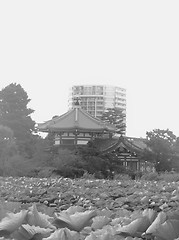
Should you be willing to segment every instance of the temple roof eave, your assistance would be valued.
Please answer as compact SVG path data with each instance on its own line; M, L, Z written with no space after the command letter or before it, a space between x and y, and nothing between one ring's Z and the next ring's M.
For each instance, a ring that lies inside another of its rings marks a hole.
M96 127L90 128L85 127L84 129L83 127L76 125L75 127L75 125L70 127L66 127L62 126L62 127L57 126L57 127L53 125L50 122L50 124L48 122L44 123L38 124L38 130L44 132L55 131L59 132L60 131L70 131L74 129L74 130L78 129L76 130L83 131L101 131L116 132L116 128L112 127L108 125L102 124L98 124Z
M122 136L117 139L113 138L113 142L110 142L113 144L109 144L105 149L101 148L100 149L103 153L110 152L117 150L121 145L121 142L125 148L132 152L134 152L138 154L141 154L145 149L149 149L147 147L147 145L143 144L141 147L140 147L136 145L135 146L135 141L133 142L129 141L128 138L129 137ZM139 140L143 142L144 143L145 141L145 139L137 139L139 142Z
M109 132L115 133L116 131L116 126L105 122L99 119L92 116L88 113L83 110L79 107L76 106L75 108L60 116L56 116L52 118L52 119L48 121L43 123L39 123L37 127L39 131L44 132L69 132L73 131L88 132L98 132L100 133L105 131L111 133Z
M49 127L51 128L46 127L48 128L41 128L40 130L40 128L38 129L42 132L53 132L57 133L64 132L72 132L76 131L85 133L86 132L93 132L100 133L109 132L107 133L111 132L112 133L116 131L105 128L98 128L94 129L93 127L93 129L87 128L81 128L77 127L67 128L55 128Z

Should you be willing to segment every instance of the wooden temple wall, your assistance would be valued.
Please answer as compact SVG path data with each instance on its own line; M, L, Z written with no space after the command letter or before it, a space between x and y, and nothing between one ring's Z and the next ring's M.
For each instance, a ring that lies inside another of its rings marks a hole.
M129 169L133 171L150 172L154 171L154 167L152 163L145 161L141 161L137 156L133 156L125 154L120 154L118 157L118 158L122 163L123 166L127 169Z

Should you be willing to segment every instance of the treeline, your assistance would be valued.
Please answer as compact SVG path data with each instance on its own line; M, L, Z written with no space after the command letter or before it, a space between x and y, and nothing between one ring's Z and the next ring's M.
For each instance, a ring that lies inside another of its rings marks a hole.
M31 119L31 114L35 111L27 107L30 100L27 94L20 84L12 83L0 91L0 175L12 175L27 174L30 169L38 166L42 162L49 161L49 154L43 152L43 150L48 143L47 141L43 139L37 134L36 129L36 123Z
M175 136L173 132L168 129L165 130L157 129L152 130L154 131L146 132L146 141L147 147L144 151L142 155L142 159L146 161L153 162L154 165L157 172L172 171L179 171L179 137Z
M98 178L106 178L113 177L114 174L125 173L126 171L115 155L109 153L104 155L97 150L93 143L89 143L86 147L80 148L73 150L62 149L57 151L53 151L52 142L52 137L49 133L45 139L39 136L35 122L30 115L35 111L27 106L30 101L27 94L20 84L12 83L0 91L0 176L17 176L48 177L54 174L58 174L65 177L80 177L87 173L93 175ZM174 135L169 129L165 130L156 129L146 133L146 143L148 147L140 157L141 160L152 161L154 164L157 171L171 171L173 168L178 170L179 142L179 138ZM122 134L125 130L124 120L125 116L122 111L120 111L111 108L102 115L102 119L116 125L118 132Z
M31 114L35 111L27 106L30 101L26 92L20 84L12 83L0 91L0 175L7 176L5 175L28 176L47 176L53 174L59 174L66 177L79 177L86 173L93 174L97 177L108 177L114 170L119 169L119 171L123 171L122 167L114 161L112 161L111 156L103 155L91 144L87 145L86 148L79 148L72 151L66 149L55 151L53 150L51 133L44 139L38 135L34 119L32 121ZM119 128L119 121L118 126Z

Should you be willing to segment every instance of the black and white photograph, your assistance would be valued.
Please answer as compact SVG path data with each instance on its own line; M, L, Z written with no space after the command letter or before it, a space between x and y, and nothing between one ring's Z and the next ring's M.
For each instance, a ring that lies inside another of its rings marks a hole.
M58 239L73 240L179 240L179 61L179 0L157 0L51 0L0 0L0 240L54 240Z

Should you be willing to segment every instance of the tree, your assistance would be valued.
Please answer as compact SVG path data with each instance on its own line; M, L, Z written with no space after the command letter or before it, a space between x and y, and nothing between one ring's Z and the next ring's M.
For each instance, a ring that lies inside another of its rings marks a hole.
M6 162L8 161L8 157L16 150L16 147L13 135L13 131L9 128L5 126L0 125L0 160L1 164L0 165L2 173L3 174L4 174L5 166Z
M82 166L84 170L91 174L94 174L95 177L100 178L108 178L113 177L113 173L122 173L124 169L123 168L120 163L118 157L113 153L105 153L105 154L98 149L93 141L90 141L87 145L82 147L78 147L77 150L78 156L80 156L82 160Z
M147 155L151 157L150 158L155 164L156 169L158 172L167 170L170 171L172 167L172 162L175 157L175 155L174 146L176 141L176 137L173 133L173 132L168 129L165 130L155 129L154 130L146 133L147 137L147 141L146 142L147 146L152 150L150 151L146 151L145 153L147 158Z
M27 94L21 86L20 84L12 83L0 91L0 124L8 127L13 130L14 136L20 152L24 152L29 155L30 153L30 147L32 144L32 137L35 125L35 123L31 118L30 114L34 112L35 111L27 107L27 105L30 101Z
M103 114L101 118L101 120L111 124L115 125L117 129L117 133L122 135L125 134L126 126L125 122L126 114L125 114L123 109L113 108L108 108Z
M48 139L45 139L39 136L37 136L36 141L34 145L34 152L32 161L34 161L34 165L38 166L42 166L42 167L46 166L50 166L51 165L51 161L53 157L53 156L49 150L49 143Z
M56 173L59 174L64 177L69 177L73 178L76 177L80 177L83 175L84 171L82 167L81 159L75 152L75 151L68 149L59 149L58 152L53 158L51 162L51 166L55 168L56 168Z
M177 137L175 142L173 146L173 149L175 156L173 160L173 167L172 165L173 169L174 169L179 172L179 137Z

